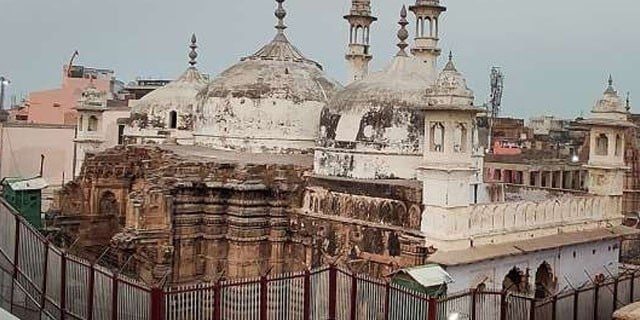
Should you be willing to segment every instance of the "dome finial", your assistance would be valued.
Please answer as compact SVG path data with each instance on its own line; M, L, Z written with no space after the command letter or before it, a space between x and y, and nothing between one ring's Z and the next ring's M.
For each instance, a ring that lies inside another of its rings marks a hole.
M197 43L197 39L195 34L192 34L191 39L191 43L189 47L191 50L189 54L189 58L190 58L189 64L193 67L197 64L197 61L196 60L198 56L196 49L198 48Z
M400 13L400 19L398 23L401 27L397 34L400 41L397 45L400 49L396 56L408 56L405 50L408 45L405 41L408 39L409 35L408 31L406 30L406 26L409 24L406 18L407 14L406 6L404 4Z
M278 7L275 12L275 15L278 19L278 23L275 28L278 30L278 34L282 34L287 27L284 23L284 18L286 17L287 13L283 6L283 2L286 0L276 0L277 4L278 2Z
M444 71L457 71L457 70L453 61L453 55L451 50L449 53L449 60L445 66L444 69Z
M613 85L613 79L612 75L609 75L608 82L608 86L605 92L605 94L615 94L616 92Z

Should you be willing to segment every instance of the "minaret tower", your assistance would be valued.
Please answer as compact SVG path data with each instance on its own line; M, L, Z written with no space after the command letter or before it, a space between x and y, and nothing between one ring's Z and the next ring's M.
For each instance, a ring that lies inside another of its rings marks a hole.
M592 194L601 196L618 197L621 206L621 198L623 194L624 179L625 173L629 168L625 163L625 131L634 125L627 120L628 114L624 103L613 86L613 80L610 76L608 86L603 95L597 102L591 113L591 117L580 122L590 127L589 156L589 163L585 166L589 173L588 182L588 191ZM611 208L612 213L621 213L621 208Z
M368 73L368 66L373 57L370 52L370 26L378 19L371 15L371 5L370 0L352 0L352 6L349 14L343 17L350 23L350 37L346 57L349 67L349 83L364 78Z
M440 0L416 0L415 4L408 9L415 14L416 20L416 33L414 46L411 49L411 53L425 64L425 72L435 79L437 72L437 60L441 53L441 49L438 48L439 34L439 18L441 14L446 11L446 7L440 5Z

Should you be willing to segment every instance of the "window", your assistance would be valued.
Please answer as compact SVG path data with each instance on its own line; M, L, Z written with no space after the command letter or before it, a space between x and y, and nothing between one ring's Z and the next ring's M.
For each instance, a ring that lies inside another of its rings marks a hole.
M463 123L459 123L456 127L454 133L454 143L453 148L454 152L458 153L462 153L466 152L466 148L467 132L466 128Z
M601 134L596 137L596 149L595 151L596 155L601 156L606 156L608 153L608 138L605 134Z
M615 156L620 156L622 153L622 147L623 143L622 138L619 134L617 136L616 134L615 149Z
M97 131L98 127L98 120L96 116L90 116L88 120L87 132L88 131Z
M169 129L176 129L177 127L177 112L174 110L169 113Z
M118 127L118 144L121 145L124 143L124 135L125 125L121 124Z
M82 115L80 117L79 115L78 122L78 126L77 124L78 131L83 131L83 125L84 119Z
M430 132L430 137L431 143L430 150L434 152L444 152L444 141L445 129L444 125L440 122L436 122L431 125Z

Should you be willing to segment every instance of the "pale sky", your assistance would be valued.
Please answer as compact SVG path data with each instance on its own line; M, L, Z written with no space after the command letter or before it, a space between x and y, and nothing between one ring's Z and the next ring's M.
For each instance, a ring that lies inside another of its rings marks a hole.
M0 0L0 75L8 76L12 81L8 96L59 86L62 68L76 48L80 53L79 64L115 69L118 78L127 82L139 76L175 78L187 67L188 38L195 32L200 46L198 64L200 70L214 76L273 38L275 0L269 0L33 0ZM501 66L506 74L504 105L505 114L526 117L542 114L553 114L563 117L574 117L589 110L605 88L608 75L613 74L616 86L622 94L631 91L632 102L636 96L637 113L640 109L640 0L441 0L448 8L441 22L441 47L445 53L453 49L458 69L464 73L476 95L476 104L485 102L488 90L488 77L491 65ZM343 82L346 77L344 54L348 37L348 24L341 18L348 10L351 0L286 0L288 35L294 44L307 56L320 62L331 77ZM395 51L398 14L403 2L399 0L372 0L374 13L379 17L371 32L374 71L389 62ZM410 15L410 31L414 22Z

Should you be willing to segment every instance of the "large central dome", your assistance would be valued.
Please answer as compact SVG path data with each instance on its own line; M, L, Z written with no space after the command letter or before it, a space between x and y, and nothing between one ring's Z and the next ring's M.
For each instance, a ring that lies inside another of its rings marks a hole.
M317 135L321 110L341 87L339 83L327 77L318 63L307 58L294 46L290 43L284 33L285 27L282 20L285 14L282 4L283 0L278 0L279 7L275 14L279 19L276 37L254 54L244 58L240 62L224 71L198 94L199 103L197 123L196 143L214 148L252 152L276 152L299 153L309 152L314 146Z

